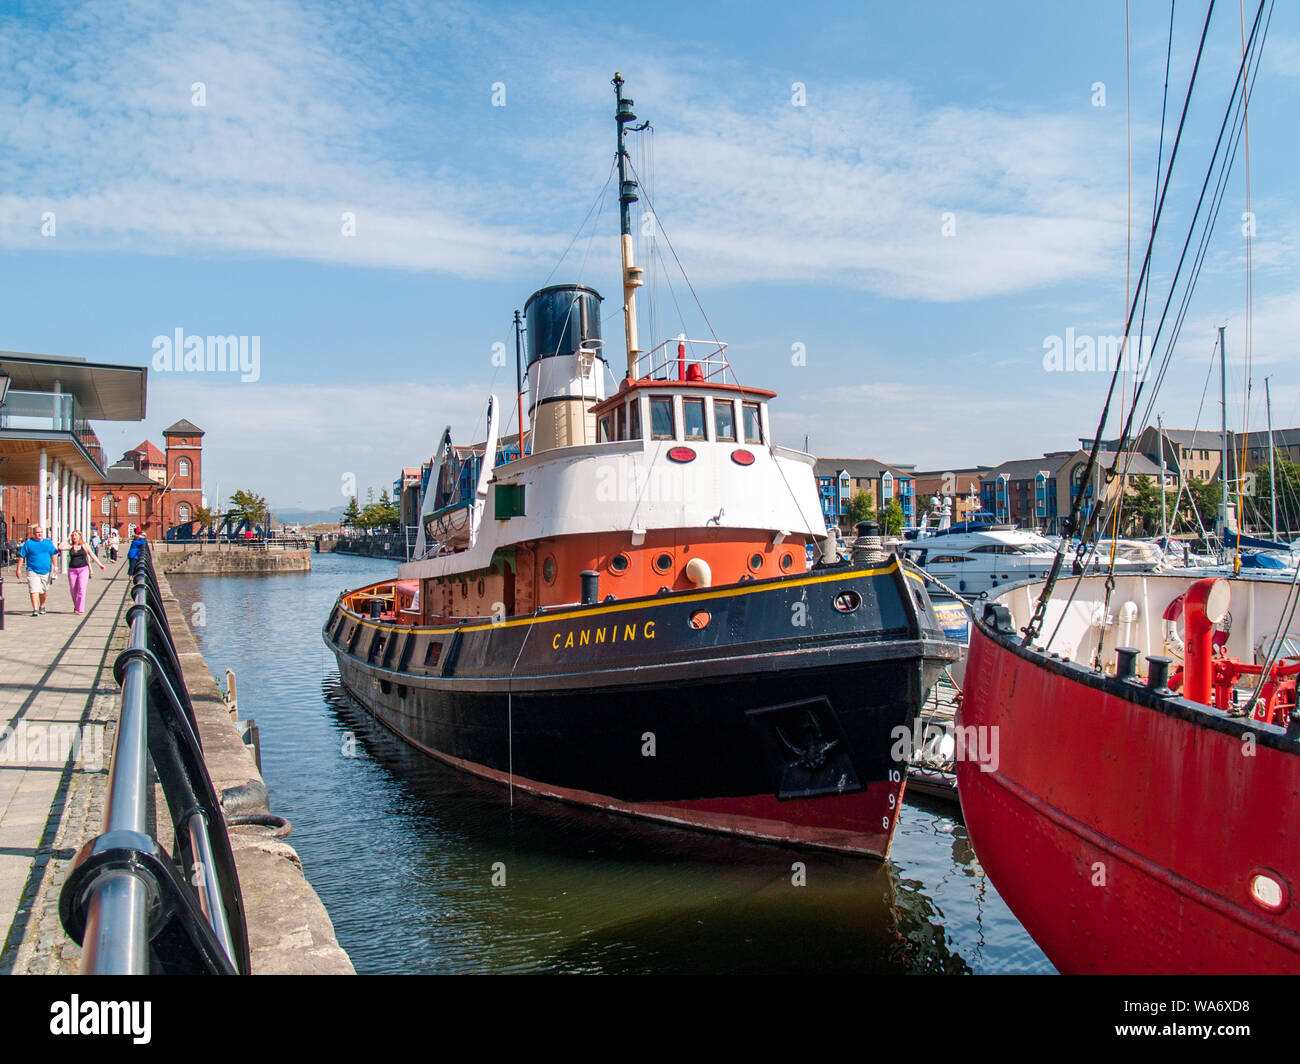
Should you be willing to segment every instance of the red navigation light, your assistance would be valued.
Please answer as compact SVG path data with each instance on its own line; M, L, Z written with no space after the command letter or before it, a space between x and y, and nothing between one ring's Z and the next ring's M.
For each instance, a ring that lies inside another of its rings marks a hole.
M736 449L731 454L731 458L737 465L746 466L752 465L755 460L753 453L745 449Z
M672 461L679 463L686 463L692 461L696 458L696 452L688 447L673 447L667 453L667 457Z

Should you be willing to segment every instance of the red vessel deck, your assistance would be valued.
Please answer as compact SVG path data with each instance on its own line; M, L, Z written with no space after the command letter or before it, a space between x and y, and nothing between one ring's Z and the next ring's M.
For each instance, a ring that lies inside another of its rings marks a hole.
M958 762L961 803L976 853L1001 895L1057 968L1066 973L1292 973L1300 971L1300 917L1294 893L1300 882L1300 848L1291 822L1300 788L1300 744L1278 728L1239 718L1019 646L1017 633L997 631L987 619L973 628L964 700L958 718L962 728L997 729L996 763ZM1283 886L1281 907L1271 911L1252 896L1252 881L1260 873Z

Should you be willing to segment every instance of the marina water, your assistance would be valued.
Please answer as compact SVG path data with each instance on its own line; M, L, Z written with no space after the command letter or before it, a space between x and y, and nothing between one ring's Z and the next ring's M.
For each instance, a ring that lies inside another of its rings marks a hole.
M320 554L311 573L247 577L170 577L189 619L211 670L237 667L240 718L256 718L261 734L262 767L275 811L293 822L292 840L357 969L361 973L556 972L738 972L994 973L1051 972L1050 964L1007 909L979 867L955 808L921 799L906 801L888 863L759 844L633 820L515 793L442 765L411 748L368 716L339 686L337 668L319 633L339 591L394 575L393 563L341 554Z

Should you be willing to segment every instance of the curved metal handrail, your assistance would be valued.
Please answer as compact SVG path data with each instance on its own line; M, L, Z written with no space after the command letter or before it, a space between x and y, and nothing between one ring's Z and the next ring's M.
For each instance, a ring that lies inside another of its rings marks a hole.
M249 974L250 964L246 918L231 846L219 800L205 766L196 721L147 545L131 564L132 604L128 609L129 643L115 661L114 674L121 685L121 709L110 769L104 833L83 846L60 893L60 915L66 932L83 947L82 974L134 974L169 973ZM151 767L162 787L174 831L176 854L168 854L150 830Z

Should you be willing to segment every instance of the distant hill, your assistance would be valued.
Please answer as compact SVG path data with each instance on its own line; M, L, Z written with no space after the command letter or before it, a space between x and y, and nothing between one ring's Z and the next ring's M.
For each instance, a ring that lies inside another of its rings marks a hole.
M271 505L272 517L277 526L281 524L292 525L297 525L329 523L338 523L345 511L346 506L342 505L330 508L310 511L299 508L289 508L281 509Z

